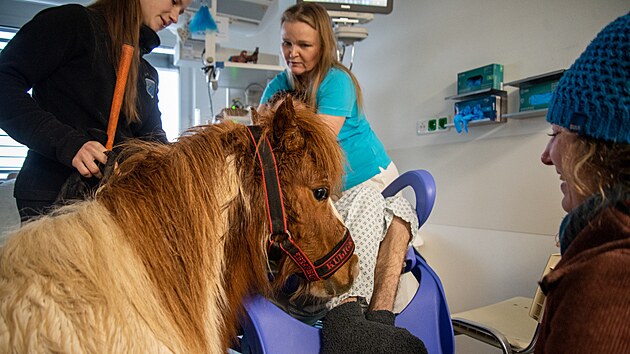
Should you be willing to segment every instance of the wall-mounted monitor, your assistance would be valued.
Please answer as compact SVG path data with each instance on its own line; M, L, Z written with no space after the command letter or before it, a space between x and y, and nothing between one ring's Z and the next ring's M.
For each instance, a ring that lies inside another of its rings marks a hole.
M329 11L339 11L361 13L369 13L390 14L393 8L393 0L348 0L344 1L338 0L297 0L298 3L303 2L312 2L320 4Z

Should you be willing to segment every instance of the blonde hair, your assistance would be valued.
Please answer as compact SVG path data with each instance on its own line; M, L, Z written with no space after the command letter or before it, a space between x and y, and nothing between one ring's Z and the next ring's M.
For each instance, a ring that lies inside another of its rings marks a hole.
M570 166L569 171L569 176L574 184L578 193L585 197L598 193L601 193L606 199L606 192L613 188L620 188L624 191L630 191L630 144L616 143L579 136L578 136L574 143L569 145L567 154L563 158L563 162L564 166Z
M287 70L289 81L293 88L299 93L304 95L306 103L312 107L317 107L316 97L318 88L331 68L337 68L347 73L351 78L355 88L357 99L357 104L360 110L363 105L362 92L359 84L356 78L337 58L337 45L332 26L332 22L325 8L315 3L303 2L290 7L282 13L281 21L281 25L287 22L301 22L307 24L318 32L321 45L318 61L316 65L312 71L306 74L308 77L300 78L296 77L290 70Z
M123 44L128 44L134 47L134 52L129 70L122 108L122 110L127 118L127 124L135 123L140 121L137 106L138 91L137 84L140 61L140 52L139 45L140 29L142 25L142 12L141 5L139 0L97 0L87 8L102 12L106 22L109 36L109 46L108 48L110 59L117 71Z

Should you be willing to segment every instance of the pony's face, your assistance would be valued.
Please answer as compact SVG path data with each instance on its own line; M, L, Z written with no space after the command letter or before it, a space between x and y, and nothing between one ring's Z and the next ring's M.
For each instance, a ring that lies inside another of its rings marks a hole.
M313 180L305 185L294 184L283 188L290 190L284 194L288 196L289 230L296 243L311 263L317 265L327 262L332 265L341 260L335 256L341 248L345 248L348 244L344 242L348 232L342 220L336 210L330 198L331 185L324 180ZM328 278L320 280L308 280L296 262L285 257L281 271L280 280L284 276L297 273L301 282L297 290L302 295L306 294L323 301L347 292L358 274L358 257L354 255L348 255L349 259Z
M347 230L331 200L331 196L338 192L343 171L343 160L340 148L329 128L308 108L300 103L295 103L290 97L283 100L268 112L261 114L267 117L267 126L270 131L267 135L271 142L276 159L286 214L287 228L296 244L310 262L317 265L328 259L333 265L337 260L330 256L342 245L348 245L346 236ZM283 284L292 274L299 274L301 279L298 292L324 301L348 291L358 273L358 257L354 255L347 257L344 264L326 279L307 281L301 268L285 254L279 266L279 272L276 277L276 286ZM257 119L257 123L265 124L264 120Z

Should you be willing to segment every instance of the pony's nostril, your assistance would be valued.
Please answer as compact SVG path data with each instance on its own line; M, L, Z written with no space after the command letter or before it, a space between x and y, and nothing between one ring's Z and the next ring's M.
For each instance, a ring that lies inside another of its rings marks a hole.
M360 270L359 268L358 255L353 255L348 262L344 267L347 265L348 269L344 270L345 277L338 279L334 277L328 279L323 282L323 288L327 295L331 297L338 296L348 291L358 276Z
M335 287L335 282L334 282L329 279L325 281L324 285L325 291L328 296L333 297L338 295L338 290L336 286Z

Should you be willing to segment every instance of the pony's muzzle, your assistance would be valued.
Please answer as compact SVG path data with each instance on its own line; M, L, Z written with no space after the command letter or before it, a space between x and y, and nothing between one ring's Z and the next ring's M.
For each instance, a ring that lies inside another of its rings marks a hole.
M339 296L349 291L359 273L359 266L358 257L355 253L347 262L344 266L339 269L332 277L324 281L323 282L323 286L326 293L325 297L334 297Z

